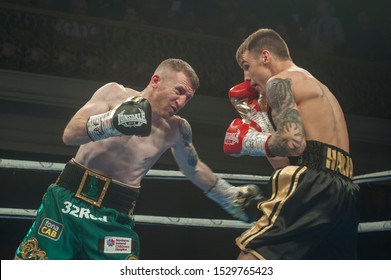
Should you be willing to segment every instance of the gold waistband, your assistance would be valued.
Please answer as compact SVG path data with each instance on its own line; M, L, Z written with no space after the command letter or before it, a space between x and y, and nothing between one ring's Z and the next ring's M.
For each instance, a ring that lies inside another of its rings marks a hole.
M341 152L330 147L328 147L327 150L326 168L330 169L331 170L336 171L347 177L351 179L353 178L353 162L350 156Z
M353 163L352 159L349 154L345 151L335 146L320 142L311 140L312 141L307 141L307 145L305 150L302 155L300 155L298 162L300 165L304 165L311 168L318 169L329 170L336 173L340 174L345 177L351 179L353 178Z

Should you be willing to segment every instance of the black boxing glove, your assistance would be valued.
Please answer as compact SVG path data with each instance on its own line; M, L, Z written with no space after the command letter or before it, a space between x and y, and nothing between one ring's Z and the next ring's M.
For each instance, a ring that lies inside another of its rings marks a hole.
M87 132L92 141L96 141L115 136L134 135L143 137L149 135L151 130L151 112L152 112L150 104L147 99L140 96L135 96L129 98L108 112L92 116L88 120L86 125L87 127Z

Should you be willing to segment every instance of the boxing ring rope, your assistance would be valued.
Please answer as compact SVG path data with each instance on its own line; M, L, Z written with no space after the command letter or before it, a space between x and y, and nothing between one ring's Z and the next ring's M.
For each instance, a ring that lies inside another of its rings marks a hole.
M135 215L135 222L142 224L163 225L197 227L228 228L235 229L247 229L251 225L237 220L208 219L177 217L154 216L142 215ZM28 161L5 159L0 159L0 168L9 169L24 169L36 171L41 171L60 172L66 164L60 163ZM239 174L233 174L217 173L215 174L233 183L249 183L266 184L270 177L268 176L263 176ZM0 208L0 218L19 219L35 219L36 214L36 210L31 209ZM152 169L146 174L145 179L166 180L188 180L180 171L156 170ZM369 222L359 224L358 229L358 233L370 232L391 231L391 220L387 221ZM384 171L357 176L352 179L357 183L367 183L381 181L391 180L391 171Z
M0 159L0 168L9 169L24 169L36 171L40 171L61 172L65 165L64 163L43 162L31 161L18 160L6 159ZM262 184L266 184L270 177L268 176L247 175L243 174L234 174L216 173L216 175L220 176L229 181L237 183L247 183L252 181L256 181ZM180 171L164 170L158 170L150 169L144 178L149 179L165 180L168 178L171 180L188 180ZM390 175L391 178L391 172Z
M197 227L220 228L243 229L247 229L250 225L241 221L233 220L211 219L188 218L182 217L169 217L157 216L139 215L135 215L135 222L141 224L166 225L176 226ZM36 210L29 209L0 208L0 218L19 219L35 219L36 214ZM361 233L368 232L391 231L391 221L381 221L379 222L374 222L360 223L358 227L358 232Z

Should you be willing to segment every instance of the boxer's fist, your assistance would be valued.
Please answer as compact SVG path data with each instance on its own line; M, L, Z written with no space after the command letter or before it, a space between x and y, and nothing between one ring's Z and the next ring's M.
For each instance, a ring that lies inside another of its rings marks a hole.
M149 136L151 129L151 107L147 99L137 96L135 97L131 97L108 112L90 117L87 122L87 132L90 138L94 141L100 140L115 136L131 135L142 136Z
M233 156L240 156L242 151L243 139L250 129L254 129L260 131L260 129L254 122L248 123L243 121L242 119L237 118L232 121L227 130L225 135L223 149L226 154Z
M266 200L261 190L258 186L254 185L248 185L240 186L236 187L230 184L222 178L218 178L216 184L210 189L206 192L206 196L217 203L225 210L234 217L240 220L248 223L257 220L262 214L257 207L260 202Z
M258 124L262 131L271 133L275 131L270 121L267 111L263 111L260 106L258 100L258 94L255 88L247 81L246 81L232 87L229 91L228 94L230 101L237 111L242 118L248 122L252 121Z
M251 117L255 112L260 111L260 107L258 101L257 102L258 96L256 89L247 81L246 81L232 87L228 92L228 96L230 101L239 114L243 119L251 119Z
M225 153L231 156L240 156L244 155L257 156L266 156L266 144L271 134L266 132L260 131L258 125L253 122L249 123L244 122L240 119L236 119L231 122L225 134L223 149Z

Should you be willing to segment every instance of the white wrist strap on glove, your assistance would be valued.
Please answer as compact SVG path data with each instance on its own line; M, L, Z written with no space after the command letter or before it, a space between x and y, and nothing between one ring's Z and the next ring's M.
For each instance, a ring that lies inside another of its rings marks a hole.
M270 133L260 132L253 130L249 130L248 132L243 139L242 145L242 149L241 153L242 155L257 156L263 156L267 155L266 150L266 143L269 138L271 135Z
M114 136L119 136L124 135L114 128L112 121L114 112L114 110L111 110L111 111L97 115L91 116L88 120L86 125L88 134L91 139L91 140L96 141L108 138Z
M249 222L250 220L248 216L244 211L244 206L243 204L247 195L247 194L256 192L252 188L258 188L254 185L248 185L239 187L231 186L228 182L219 177L216 183L210 190L206 192L206 196L217 203L226 211L234 217L245 222Z
M274 129L269 118L268 113L263 111L257 112L255 112L253 111L249 119L253 121L259 125L263 132L273 133L274 131Z

